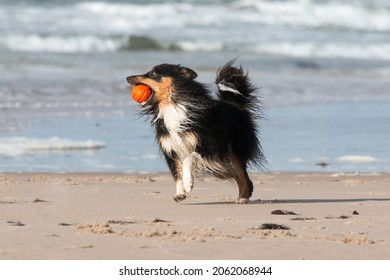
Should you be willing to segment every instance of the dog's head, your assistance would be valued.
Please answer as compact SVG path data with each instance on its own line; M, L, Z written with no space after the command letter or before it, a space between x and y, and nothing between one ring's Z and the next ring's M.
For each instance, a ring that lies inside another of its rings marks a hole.
M144 74L138 75L130 76L126 78L128 83L133 86L141 84L148 86L152 91L151 97L147 100L145 104L166 104L170 103L174 93L180 91L180 87L184 85L197 77L197 73L189 68L184 67L180 65L168 64L161 64L154 67L148 72Z

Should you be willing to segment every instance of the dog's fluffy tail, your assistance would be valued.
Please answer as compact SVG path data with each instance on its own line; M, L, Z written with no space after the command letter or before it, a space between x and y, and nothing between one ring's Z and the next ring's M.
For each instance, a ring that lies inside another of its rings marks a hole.
M218 95L220 99L229 102L234 103L250 111L256 115L260 115L262 110L261 109L261 103L258 96L256 96L257 88L253 85L248 76L248 73L244 72L243 67L237 67L233 66L236 60L231 60L223 66L219 68L217 72L217 76L215 82L218 88Z
M248 112L250 118L249 123L251 129L247 130L245 135L247 136L245 141L246 158L254 165L260 168L264 168L266 163L267 162L263 153L261 145L257 135L259 132L255 119L262 118L264 117L262 103L260 98L257 94L257 89L250 80L247 72L245 72L241 66L237 67L233 66L235 59L227 63L218 69L215 82L218 88L218 92L217 94L221 100L235 105ZM249 134L253 132L253 135L247 135Z

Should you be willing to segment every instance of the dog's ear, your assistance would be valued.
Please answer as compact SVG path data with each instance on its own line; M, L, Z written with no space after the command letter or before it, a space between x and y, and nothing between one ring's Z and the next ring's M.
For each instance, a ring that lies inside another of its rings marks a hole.
M186 78L190 80L196 79L195 78L199 75L196 72L190 69L185 67L181 67L180 70L181 74Z

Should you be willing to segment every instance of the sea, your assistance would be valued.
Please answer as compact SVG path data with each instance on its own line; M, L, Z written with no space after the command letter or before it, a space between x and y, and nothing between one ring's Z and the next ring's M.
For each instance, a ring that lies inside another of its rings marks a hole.
M0 172L91 172L150 173L168 171L156 144L150 119L140 116L140 105L132 100L130 87L126 82L126 76L145 73L153 66L162 63L182 64L198 72L198 80L213 90L216 69L233 58L248 71L263 103L264 117L258 120L260 138L267 160L264 170L250 169L254 172L329 172L340 174L360 172L377 173L390 172L390 0L184 0L180 1L140 0L0 0Z

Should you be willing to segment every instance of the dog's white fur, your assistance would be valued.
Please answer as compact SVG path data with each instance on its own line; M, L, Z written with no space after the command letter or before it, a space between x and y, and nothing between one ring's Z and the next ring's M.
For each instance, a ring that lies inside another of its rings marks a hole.
M186 108L182 105L170 104L161 109L157 117L163 119L165 125L170 135L161 139L160 140L160 144L163 150L169 154L175 152L182 164L182 179L177 180L176 189L176 196L188 196L193 188L194 177L193 171L196 160L200 156L194 152L197 143L196 139L190 134L179 135L185 130L188 121Z
M192 153L196 146L196 140L188 134L180 135L186 127L188 120L187 115L187 111L185 107L181 105L176 105L170 104L161 109L157 117L163 119L165 125L169 133L169 136L160 139L160 144L162 149L169 154L175 152L181 161L182 161Z
M237 90L233 88L228 86L226 83L220 82L219 84L218 82L218 87L221 91L225 91L232 92L234 94L238 95L242 95L242 93Z

